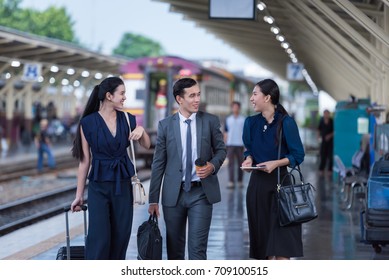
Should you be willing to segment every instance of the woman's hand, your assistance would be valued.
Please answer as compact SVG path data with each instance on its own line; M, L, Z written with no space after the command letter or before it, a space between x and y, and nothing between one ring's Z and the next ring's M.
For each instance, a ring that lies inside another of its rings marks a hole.
M76 197L74 201L73 201L71 205L71 209L69 209L73 212L78 212L82 210L80 206L84 204L84 201L82 197Z
M138 126L130 133L129 140L133 140L138 141L142 136L145 131L145 130L142 126Z
M251 167L253 163L252 157L250 156L248 156L242 163L242 167ZM251 171L250 169L244 169L244 171L248 172L252 172Z
M145 148L148 149L149 149L151 145L151 141L150 137L143 127L141 126L137 126L131 133L129 137L129 140L138 140L140 145Z

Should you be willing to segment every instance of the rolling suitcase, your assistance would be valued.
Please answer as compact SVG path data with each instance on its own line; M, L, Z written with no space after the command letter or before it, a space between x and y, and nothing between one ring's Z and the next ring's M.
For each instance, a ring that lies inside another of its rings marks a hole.
M361 212L361 231L362 241L368 244L371 244L377 253L381 252L381 245L389 244L389 161L384 159L384 158L374 163L367 183L366 200L365 207L366 209Z
M66 225L66 246L61 247L58 251L56 259L59 260L84 260L85 258L85 246L70 246L70 237L69 222L68 213L70 210L70 206L68 206L64 208L65 213ZM82 210L83 210L84 226L84 245L87 237L87 226L86 215L87 207L88 206L85 205L81 206Z

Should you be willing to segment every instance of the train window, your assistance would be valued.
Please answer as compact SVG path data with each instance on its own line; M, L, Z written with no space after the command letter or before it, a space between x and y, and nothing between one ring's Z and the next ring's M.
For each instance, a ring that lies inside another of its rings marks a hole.
M206 102L209 104L215 104L222 105L228 104L228 93L227 91L220 88L215 87L211 86L207 86L209 87L206 87Z
M143 89L137 89L135 95L137 100L144 100L145 98L145 90Z

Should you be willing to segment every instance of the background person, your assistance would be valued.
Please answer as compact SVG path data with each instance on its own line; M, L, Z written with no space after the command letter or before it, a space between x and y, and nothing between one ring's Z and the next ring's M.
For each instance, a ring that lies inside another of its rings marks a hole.
M333 146L334 127L333 120L331 117L329 110L324 110L323 116L320 120L318 127L318 132L321 138L320 153L320 159L319 170L320 174L323 174L326 167L327 166L328 173L332 173L333 163Z
M117 77L110 77L105 79L93 89L79 123L73 147L73 156L79 160L76 197L71 205L71 211L80 211L80 207L84 202L84 192L87 175L89 180L88 189L88 202L89 224L88 234L86 242L86 259L92 260L99 259L105 260L112 259L125 259L132 228L133 212L133 197L131 183L131 178L134 174L134 167L128 156L126 149L130 144L130 140L136 140L147 149L150 145L150 139L143 127L137 126L135 117L130 114L131 134L125 115L122 111L125 98L125 87L123 81Z
M279 223L276 199L277 175L277 168L280 167L281 179L287 172L287 166L293 167L302 163L305 155L296 122L288 114L284 108L279 102L280 94L278 85L272 79L266 79L257 83L250 99L254 109L258 114L247 118L244 126L243 139L246 149L245 154L246 158L241 166L254 166L265 165L264 169L252 171L247 190L246 198L250 243L250 258L259 259L286 259L303 256L303 251L301 225L295 225L282 228ZM280 159L278 159L278 145L282 145ZM279 140L279 135L281 127L283 136ZM291 181L288 176L284 182L286 184Z
M48 155L47 156L47 163L49 167L49 168L53 169L57 166L56 165L55 159L52 152L52 147L51 149L52 144L48 135L48 120L46 119L42 119L39 124L39 130L35 137L35 144L37 148L38 153L37 168L38 172L43 172L43 168L44 154Z
M159 200L162 187L162 205L166 227L167 253L168 259L185 259L186 230L188 222L188 259L206 259L207 246L213 208L213 204L221 201L221 194L217 174L226 157L226 151L218 117L199 110L200 100L200 88L196 81L190 78L182 78L175 83L173 89L174 98L179 105L179 111L159 122L156 146L152 166L149 200L149 213L159 215ZM204 167L195 168L195 161L199 157L207 163Z
M242 179L243 181L243 172L240 166L245 157L243 156L244 150L244 146L242 138L243 133L243 129L245 118L240 112L241 106L240 102L234 101L231 105L232 114L227 117L225 127L224 138L226 145L227 151L227 155L229 171L229 178L228 187L233 188L235 184L235 174L237 171L238 179L238 186L241 187L243 186Z
M155 117L155 128L159 127L158 126L158 122L166 117L167 103L167 97L166 80L162 78L159 82L159 88L156 94L155 105L156 112Z
M0 144L1 158L5 158L7 156L8 150L8 144L7 140L5 136L5 132L1 124L0 126Z

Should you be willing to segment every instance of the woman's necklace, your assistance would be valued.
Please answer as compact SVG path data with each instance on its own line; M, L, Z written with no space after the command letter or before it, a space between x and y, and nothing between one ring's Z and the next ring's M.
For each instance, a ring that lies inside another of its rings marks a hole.
M263 132L267 132L266 131L269 125L273 122L274 118L274 113L270 120L270 122L267 122L267 120L265 117L265 123L263 127Z

